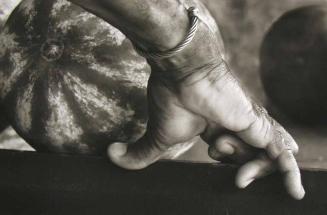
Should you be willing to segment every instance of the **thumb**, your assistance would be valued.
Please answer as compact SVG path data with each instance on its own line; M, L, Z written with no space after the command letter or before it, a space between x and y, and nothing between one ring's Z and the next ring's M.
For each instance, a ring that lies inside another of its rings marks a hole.
M158 141L153 138L147 130L144 136L134 143L129 144L117 142L110 145L109 146L107 151L109 159L118 166L119 166L125 169L133 170L137 170L142 169L150 165L158 160L162 158L167 159L172 159L177 157L192 147L197 140L196 138L188 142L175 144L171 146L167 146L167 144L162 144Z
M160 147L158 143L154 141L149 134L149 132L146 132L145 135L136 142L130 144L118 142L109 145L107 152L110 160L117 165L121 167L126 169L135 170L142 169L157 161L166 150L166 148Z

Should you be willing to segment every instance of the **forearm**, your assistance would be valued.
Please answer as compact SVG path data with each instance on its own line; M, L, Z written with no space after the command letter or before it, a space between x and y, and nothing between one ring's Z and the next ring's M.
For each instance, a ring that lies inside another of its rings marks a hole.
M69 0L72 2L80 6L103 19L123 32L127 37L140 46L145 49L155 51L167 50L177 45L185 35L189 26L189 22L187 12L184 7L180 4L178 0L167 0L163 1L159 0Z
M184 5L181 4L179 0L87 0L69 0L72 2L81 6L92 13L100 17L123 32L131 41L139 47L148 52L166 51L175 47L184 39L190 27L190 18ZM172 57L166 58L153 62L149 59L150 64L153 72L159 71L161 75L167 75L168 79L179 79L197 71L202 72L207 65L220 63L221 59L221 51L223 51L220 35L214 20L204 5L199 0L187 0L188 6L195 6L199 11L198 15L200 16L201 20L198 25L198 29L191 43L182 51Z

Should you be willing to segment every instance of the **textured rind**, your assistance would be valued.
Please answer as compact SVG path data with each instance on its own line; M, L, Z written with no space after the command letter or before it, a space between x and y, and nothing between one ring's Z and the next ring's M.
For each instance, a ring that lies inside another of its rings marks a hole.
M133 142L143 134L147 120L146 89L148 77L150 72L144 59L138 56L125 36L116 29L101 19L72 4L65 0L25 0L13 12L0 35L0 98L5 104L5 109L9 114L10 122L17 132L29 143L38 150L43 151L85 153L98 154L104 152L107 144L113 141ZM61 56L57 59L48 61L44 56L43 43L59 42L64 48Z

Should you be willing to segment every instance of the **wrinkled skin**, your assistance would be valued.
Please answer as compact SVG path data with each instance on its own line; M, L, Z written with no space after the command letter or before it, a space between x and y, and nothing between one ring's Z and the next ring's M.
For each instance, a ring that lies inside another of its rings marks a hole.
M187 141L200 136L209 144L209 155L216 160L229 160L243 165L236 176L236 184L243 189L254 180L267 174L276 168L285 174L285 184L290 194L297 199L303 198L305 192L301 184L300 172L293 154L298 152L298 147L293 139L276 121L271 118L265 110L257 105L247 96L223 59L223 52L220 42L221 38L211 31L217 27L211 22L212 18L203 5L196 1L186 1L200 9L199 15L201 19L197 33L191 44L181 52L170 58L157 61L148 59L152 71L148 85L148 95L149 117L146 134L140 140L133 144L115 143L109 146L108 153L111 160L119 166L128 169L142 169L162 158L170 157L175 151L176 144ZM162 51L175 47L184 36L188 28L188 20L186 11L177 1L171 0L166 4L153 1L143 1L145 10L150 11L146 19L137 12L133 13L133 8L141 1L114 1L98 0L99 4L85 0L73 0L77 3L108 21L124 32L136 45L148 51ZM122 16L124 10L130 12L127 17ZM116 20L121 17L125 20L120 23ZM106 5L107 11L98 5ZM150 16L153 12L157 16ZM115 9L115 13L109 12ZM129 27L128 23L134 24Z

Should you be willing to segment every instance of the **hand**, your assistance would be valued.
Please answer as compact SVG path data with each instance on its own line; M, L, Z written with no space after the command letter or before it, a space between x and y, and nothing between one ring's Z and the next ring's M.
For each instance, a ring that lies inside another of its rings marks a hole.
M277 168L284 173L286 187L289 193L296 199L301 199L304 195L299 168L293 154L297 152L298 148L292 137L274 120L268 115L266 111L258 106L247 96L223 59L221 53L220 38L209 30L208 25L201 22L196 36L190 45L176 56L159 61L153 61L149 60L152 70L148 85L148 99L149 119L145 135L134 144L115 143L109 146L108 153L111 160L119 166L128 169L142 169L153 163L159 159L168 157L175 153L178 146L187 146L188 142L200 135L210 146L210 154L213 158L220 159L217 155L221 148L218 135L222 130L229 130L250 147L263 150L267 156L263 156L249 162L240 168L236 181L239 187L245 187L255 179L272 169L272 163L278 163ZM210 20L212 19L203 6L199 5L202 16ZM217 28L212 25L212 29Z
M209 146L208 152L210 157L214 159L223 163L242 165L238 172L236 176L236 183L240 188L244 188L255 180L263 177L267 175L280 168L278 163L267 154L267 151L253 147L241 140L241 139L230 132L222 132L219 137L216 138L213 144ZM297 183L291 179L287 179L295 176L288 176L285 173L285 178L286 186L289 190L289 193L296 198L301 199L292 193L298 192L290 189L295 186L289 183Z

